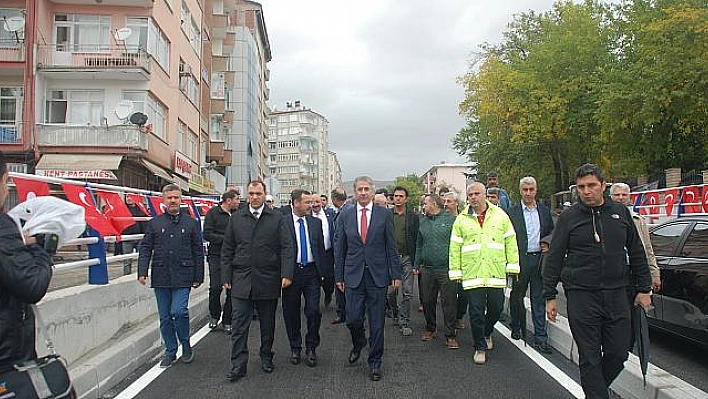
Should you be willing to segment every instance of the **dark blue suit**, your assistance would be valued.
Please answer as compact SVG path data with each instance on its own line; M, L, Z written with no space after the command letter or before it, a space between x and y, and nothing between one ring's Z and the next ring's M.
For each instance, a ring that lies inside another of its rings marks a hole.
M541 253L535 252L528 252L528 235L524 215L524 205L522 201L510 208L508 213L516 234L521 270L518 281L512 288L510 295L510 303L517 303L525 297L527 289L530 285L530 292L534 330L534 343L539 344L548 341L545 321L546 315L540 266L541 262ZM554 225L549 208L537 203L536 208L538 213L540 225L540 232L539 241L553 232ZM523 307L510 305L511 327L514 332L526 327L520 324L526 319L519 312Z
M292 351L300 352L302 348L301 321L301 296L305 302L305 314L307 321L307 332L305 338L305 345L307 349L316 349L320 342L320 336L319 332L322 314L319 307L320 299L320 289L322 277L326 272L324 258L324 245L321 220L315 217L306 214L305 218L307 227L307 243L314 259L308 259L308 263L304 265L299 263L295 264L292 285L282 290L283 304L283 314L286 330ZM286 214L286 223L292 236L295 259L298 262L298 244L296 236L299 232L299 224L296 229L292 214Z
M398 259L392 215L385 208L373 205L365 244L359 233L357 215L359 206L350 206L343 209L338 216L335 231L335 282L345 284L346 308L346 320L352 336L353 350L358 352L367 344L363 322L365 313L369 320L370 335L369 340L370 349L368 361L371 368L380 368L384 344L384 310L386 287L394 280L400 280L402 273Z
M325 249L323 262L324 266L322 278L322 286L325 297L325 304L327 304L331 301L333 293L335 289L334 268L334 222L334 216L333 212L328 212L326 208L323 210L326 220L328 229L330 246L329 250ZM323 227L323 233L324 231L324 224Z

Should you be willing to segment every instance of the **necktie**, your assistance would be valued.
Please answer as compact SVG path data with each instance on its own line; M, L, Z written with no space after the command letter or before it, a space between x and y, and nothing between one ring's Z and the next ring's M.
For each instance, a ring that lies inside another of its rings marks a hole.
M259 213L258 211L254 211L253 214L253 215L257 220L259 217Z
M366 237L368 228L368 221L366 215L367 208L363 207L365 208L362 208L362 214L361 218L360 227L361 232L360 233L362 241L365 245L366 241Z
M306 232L303 218L298 218L299 228L300 245L301 259L301 264L305 266L308 262L307 247L307 243Z

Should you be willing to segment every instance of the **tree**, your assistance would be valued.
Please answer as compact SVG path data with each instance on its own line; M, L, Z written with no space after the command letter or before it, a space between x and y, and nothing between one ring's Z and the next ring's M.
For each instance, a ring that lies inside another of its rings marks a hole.
M407 206L407 209L410 210L414 209L418 205L420 197L424 194L424 185L420 181L419 175L414 174L409 174L405 176L400 176L395 179L394 186L400 186L404 187L408 190L409 198ZM393 193L393 190L390 191Z

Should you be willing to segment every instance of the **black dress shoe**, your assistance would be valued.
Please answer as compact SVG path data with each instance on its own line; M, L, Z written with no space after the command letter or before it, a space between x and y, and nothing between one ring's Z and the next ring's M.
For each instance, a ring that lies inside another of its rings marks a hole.
M268 373L272 373L274 370L274 365L272 359L263 359L262 362L261 367L263 372Z
M512 330L511 337L514 340L518 340L522 338L521 331L519 330Z
M307 349L305 353L305 357L306 363L309 367L315 367L317 364L317 357L316 353L314 349Z
M291 353L290 359L290 363L294 365L296 365L300 364L301 360L301 352L299 351L293 350Z
M335 325L336 324L340 324L344 322L344 319L340 317L337 317L331 321L331 324Z
M370 379L373 381L377 381L381 380L382 376L380 368L372 368L370 372Z
M349 364L353 364L355 363L359 360L361 353L361 349L352 349L349 355L348 360Z
M245 377L245 372L238 370L232 370L232 371L228 373L226 377L229 382L236 382L240 380L241 378Z
M534 347L540 352L544 354L552 354L553 352L553 348L546 342L542 342L544 343L538 343L534 344Z

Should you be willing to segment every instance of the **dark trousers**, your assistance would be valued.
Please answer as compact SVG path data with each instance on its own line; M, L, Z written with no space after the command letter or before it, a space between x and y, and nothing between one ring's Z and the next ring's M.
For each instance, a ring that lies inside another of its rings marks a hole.
M486 350L486 342L484 338L491 336L494 326L498 321L503 309L504 301L504 288L493 288L483 287L466 290L469 307L469 312L470 327L475 345L476 350Z
M436 271L425 269L420 273L422 291L421 294L423 301L424 311L424 315L426 322L426 330L435 332L437 328L436 318L437 314L437 303L438 293L440 293L441 305L443 312L445 332L445 337L456 337L456 331L455 326L457 310L457 282L449 281L448 270Z
M335 289L335 293L336 311L337 316L340 320L345 321L347 320L346 315L346 298L345 293L339 290L340 289Z
M457 294L457 313L456 318L459 320L463 319L464 315L466 314L468 305L467 296L463 288L461 283L457 283L457 288L456 286Z
M233 297L232 302L233 306L231 339L232 343L231 357L232 371L245 373L248 361L248 349L247 345L249 330L254 308L255 307L259 315L260 336L261 344L259 353L262 360L273 358L272 346L274 341L275 315L278 303L278 299L269 299L257 300L237 298Z
M361 283L356 287L345 286L346 300L346 315L347 325L350 330L354 350L360 351L366 344L366 336L364 324L364 315L368 318L370 331L369 342L370 349L368 360L370 368L377 368L381 366L384 343L384 314L386 287L377 287L369 271L365 270Z
M334 270L334 255L333 248L329 250L325 251L325 260L324 258L325 265L327 265L325 274L322 278L322 290L325 298L327 302L331 300L333 294L336 289L335 287Z
M225 300L222 314L221 293L223 288L221 281L220 254L208 255L209 273L210 278L209 287L209 309L210 317L215 320L221 320L223 325L230 325L232 318L231 289L226 290Z
M306 349L314 349L320 344L320 336L319 332L322 316L319 305L320 299L320 283L321 279L314 263L303 267L296 264L292 284L282 291L282 305L284 322L292 351L301 351L302 347L301 320L301 298L304 298L304 310L307 321L307 332L305 338Z
M525 309L524 300L527 290L530 285L530 294L535 343L544 343L548 341L546 326L546 313L545 300L543 297L543 287L540 270L541 253L536 254L527 254L521 256L521 272L517 281L512 288L510 295L510 304L509 308L511 319L511 330L519 330L527 326L521 324L521 319L525 320L525 315L519 313Z
M623 368L628 355L627 349L631 340L631 319L626 287L609 290L566 290L568 318L573 337L578 347L581 384L587 399L609 398L608 388Z

